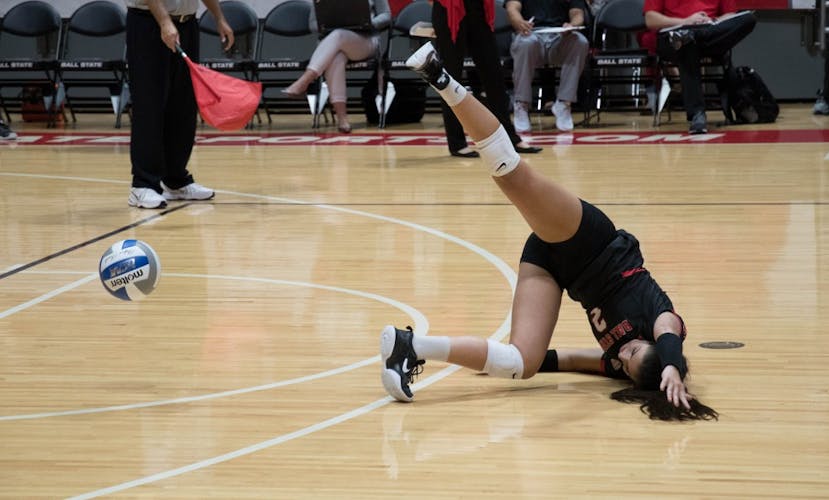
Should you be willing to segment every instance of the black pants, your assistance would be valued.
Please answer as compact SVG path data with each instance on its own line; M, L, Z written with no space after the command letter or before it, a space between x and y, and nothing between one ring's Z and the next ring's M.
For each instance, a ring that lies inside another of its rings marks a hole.
M700 59L707 57L721 57L726 55L732 48L749 34L754 28L756 20L753 14L746 14L712 25L707 25L692 29L694 41L683 45L678 51L674 49L666 33L660 33L657 39L657 52L659 56L675 63L679 69L683 100L688 120L692 118L696 113L705 111L705 102L703 92Z
M462 73L464 56L468 53L474 63L487 97L485 103L490 110L505 128L513 144L518 144L522 140L516 133L509 114L505 77L500 62L495 36L486 20L483 8L483 0L464 0L466 13L460 25L456 40L453 44L448 24L446 9L437 1L433 2L432 21L436 37L435 45L446 69L453 78L460 81ZM441 101L442 112L449 151L457 151L467 146L464 129L448 105Z
M132 110L130 155L132 166L132 187L151 188L161 193L160 180L173 190L194 182L187 167L195 139L197 107L188 68L182 57L169 49L161 40L159 26L149 11L129 9L127 16L126 37ZM180 36L180 45L192 60L198 60L199 38L197 20L192 16L182 24L175 19Z
M822 95L825 100L829 100L829 49L824 49L824 78L822 91Z

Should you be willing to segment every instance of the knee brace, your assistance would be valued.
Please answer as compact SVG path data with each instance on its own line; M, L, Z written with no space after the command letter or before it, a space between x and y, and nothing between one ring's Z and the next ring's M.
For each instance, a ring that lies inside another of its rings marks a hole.
M476 141L476 147L483 161L488 167L492 176L502 176L512 171L518 165L520 158L503 126L499 125L498 129L490 136L480 141Z
M522 379L523 375L523 359L521 354L513 344L504 344L491 340L487 340L488 348L487 357L484 368L484 371L490 375L502 378Z

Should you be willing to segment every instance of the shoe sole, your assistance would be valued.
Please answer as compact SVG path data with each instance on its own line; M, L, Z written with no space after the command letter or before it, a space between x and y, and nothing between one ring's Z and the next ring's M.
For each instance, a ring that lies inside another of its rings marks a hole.
M166 192L161 195L168 201L206 201L215 198L215 192L206 198L189 198L184 196L170 195Z
M381 337L381 379L384 387L387 393L397 400L403 402L410 402L414 399L404 393L402 389L402 380L400 376L396 371L386 368L385 364L387 360L393 352L396 339L396 331L394 327L390 325L384 328Z
M167 204L163 202L158 205L154 206L150 206L144 205L138 203L134 203L128 202L128 204L130 207L146 209L162 209L167 207Z
M426 55L431 52L435 51L434 46L431 42L427 42L410 56L405 62L405 65L409 68L415 71L419 70L423 66L427 59ZM425 48L428 46L430 48Z

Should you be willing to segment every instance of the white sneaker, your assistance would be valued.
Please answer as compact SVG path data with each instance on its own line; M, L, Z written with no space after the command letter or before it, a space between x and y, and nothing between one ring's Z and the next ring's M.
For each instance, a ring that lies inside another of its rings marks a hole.
M151 188L141 188L131 187L130 194L128 200L128 205L133 207L154 209L155 208L166 208L167 205L164 197Z
M516 132L521 133L529 132L532 128L528 113L528 103L518 101L514 101L514 125Z
M163 198L167 200L207 200L214 197L214 191L199 184L194 182L177 189L170 189L161 181L161 185L163 189Z
M570 105L559 101L556 101L552 108L553 113L556 118L556 125L557 129L563 132L568 132L573 130L574 126L570 108Z

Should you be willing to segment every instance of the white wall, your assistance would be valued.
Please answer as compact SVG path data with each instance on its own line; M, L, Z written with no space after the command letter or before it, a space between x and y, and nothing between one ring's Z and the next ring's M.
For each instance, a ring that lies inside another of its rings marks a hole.
M45 0L56 7L62 17L67 18L80 6L93 0ZM269 11L275 6L285 0L239 0L252 6L260 18L264 18ZM26 0L0 0L0 17L2 17L9 9ZM108 0L120 5L125 6L125 2L121 0ZM204 11L204 6L201 5L199 12Z

